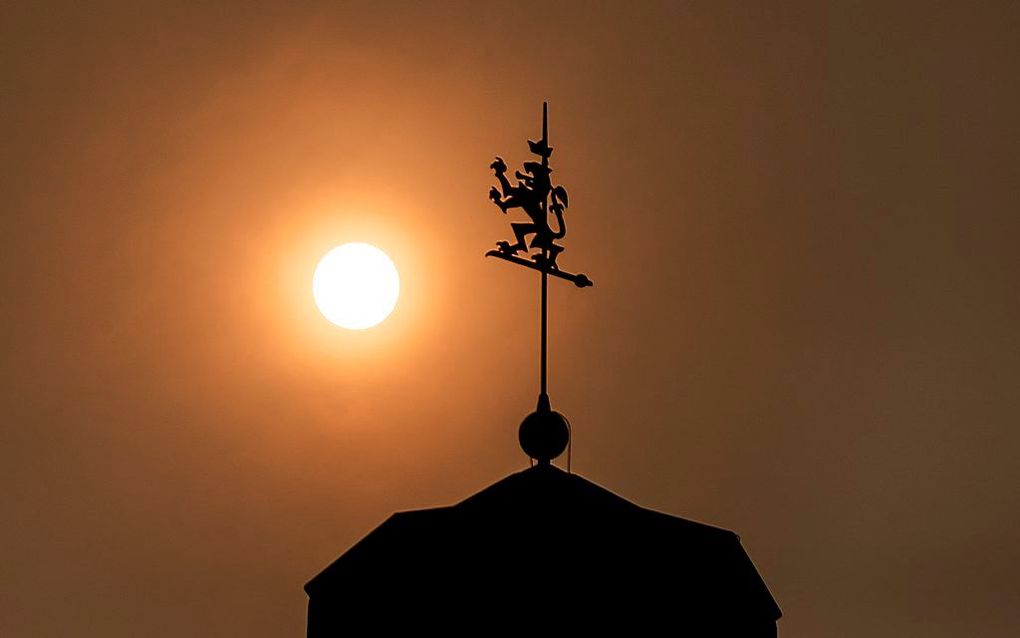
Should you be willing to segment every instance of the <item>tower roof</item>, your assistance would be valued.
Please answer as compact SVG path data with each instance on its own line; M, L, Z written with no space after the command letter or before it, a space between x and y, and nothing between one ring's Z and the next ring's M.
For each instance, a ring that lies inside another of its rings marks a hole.
M320 615L357 613L359 602L383 595L389 600L428 606L439 600L463 602L492 611L521 606L522 600L569 599L587 605L608 605L610 609L633 609L638 604L646 615L689 613L689 620L730 617L773 626L781 612L733 532L643 508L583 478L549 465L539 465L505 478L453 506L396 513L305 585L311 600L309 629L316 609Z

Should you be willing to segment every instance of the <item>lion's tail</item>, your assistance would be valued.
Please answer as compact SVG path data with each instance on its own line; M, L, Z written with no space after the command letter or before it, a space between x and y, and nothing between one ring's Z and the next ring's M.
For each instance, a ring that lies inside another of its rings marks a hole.
M557 219L558 229L553 235L553 239L559 239L564 237L566 233L566 228L563 216L563 210L568 204L568 200L566 190L561 186L557 186L552 189L551 198L552 202L551 209Z

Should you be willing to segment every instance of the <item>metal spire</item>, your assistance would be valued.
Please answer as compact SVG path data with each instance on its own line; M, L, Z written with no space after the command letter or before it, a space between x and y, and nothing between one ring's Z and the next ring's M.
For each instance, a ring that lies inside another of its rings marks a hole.
M521 426L519 434L522 447L528 455L542 463L547 463L565 450L569 442L569 425L565 417L551 410L548 388L548 279L550 275L573 282L579 289L594 285L586 275L566 272L558 268L557 258L564 248L556 242L566 236L564 212L569 203L566 189L551 182L549 160L553 150L549 145L547 103L543 102L542 135L539 141L528 141L530 152L541 157L541 162L524 162L523 171L515 171L516 185L512 185L506 175L508 168L503 159L497 156L491 166L500 186L490 188L489 197L503 214L517 207L528 216L530 222L510 224L516 242L498 241L496 250L489 250L486 255L541 272L540 389L536 411L527 416ZM557 229L553 230L548 219L551 212L556 217ZM517 256L522 251L528 258Z

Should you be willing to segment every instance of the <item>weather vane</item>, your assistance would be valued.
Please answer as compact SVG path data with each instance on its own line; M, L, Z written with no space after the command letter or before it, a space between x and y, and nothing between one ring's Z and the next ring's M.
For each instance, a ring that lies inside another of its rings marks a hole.
M531 221L511 223L515 241L498 241L496 250L487 251L486 256L498 258L540 272L541 284L540 391L536 411L528 415L520 425L519 440L524 452L540 463L548 463L568 448L570 434L569 421L561 414L551 410L547 384L547 331L548 279L549 275L570 281L580 288L594 285L585 274L573 274L560 269L556 260L564 248L556 242L566 236L564 212L568 205L567 191L561 186L552 184L549 160L553 150L549 145L547 103L543 103L542 136L539 141L528 140L529 151L542 159L523 163L524 172L515 171L516 184L512 185L507 177L508 166L498 155L491 165L500 186L490 188L489 197L504 215L511 209L520 208ZM553 230L549 220L550 213L555 217L557 230ZM528 259L517 254L524 253Z

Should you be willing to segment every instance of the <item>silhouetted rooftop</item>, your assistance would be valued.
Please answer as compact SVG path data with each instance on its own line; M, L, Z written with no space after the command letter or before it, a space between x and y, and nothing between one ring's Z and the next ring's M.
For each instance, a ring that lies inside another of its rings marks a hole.
M642 508L591 482L550 465L539 465L511 475L453 506L396 513L307 583L310 637L331 635L381 603L402 610L416 610L424 624L440 623L469 610L493 616L554 618L569 607L574 626L592 612L603 618L638 620L651 624L665 620L671 624L750 635L772 635L781 612L733 532Z

